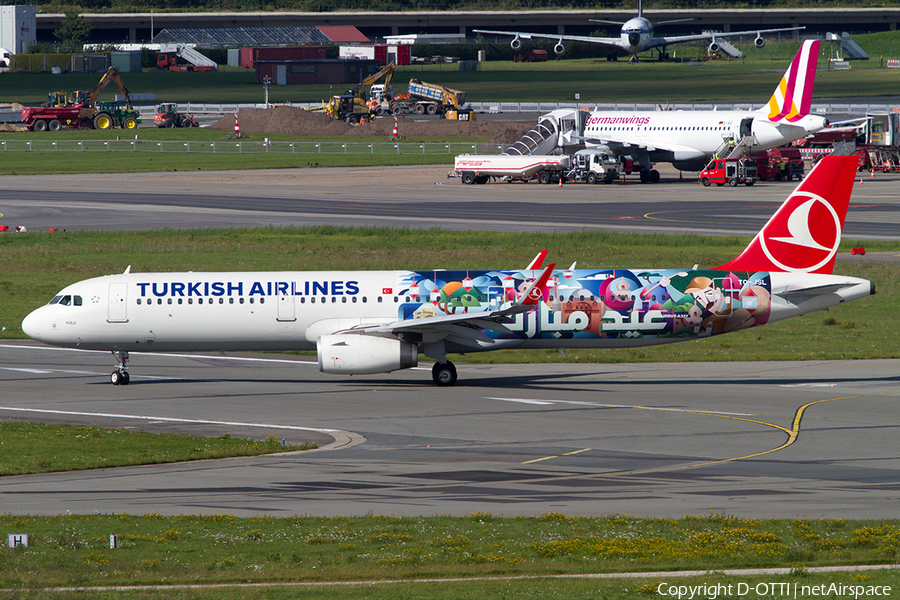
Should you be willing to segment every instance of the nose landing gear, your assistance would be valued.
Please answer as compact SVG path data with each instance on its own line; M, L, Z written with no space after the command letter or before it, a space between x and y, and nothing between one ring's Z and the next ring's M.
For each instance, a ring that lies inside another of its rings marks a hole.
M112 351L113 355L119 360L115 370L110 374L110 382L114 385L128 385L130 381L130 377L127 368L127 360L129 359L129 355L127 351Z

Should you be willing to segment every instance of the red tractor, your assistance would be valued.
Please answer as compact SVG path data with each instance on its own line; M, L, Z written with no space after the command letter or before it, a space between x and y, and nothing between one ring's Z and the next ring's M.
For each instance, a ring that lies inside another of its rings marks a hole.
M163 127L167 128L180 127L186 128L197 127L197 123L191 115L177 112L177 107L174 103L160 104L157 109L157 113L154 118L154 124L158 127Z

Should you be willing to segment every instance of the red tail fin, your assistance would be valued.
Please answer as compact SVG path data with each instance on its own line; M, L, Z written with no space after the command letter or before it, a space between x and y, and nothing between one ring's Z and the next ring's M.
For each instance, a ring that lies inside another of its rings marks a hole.
M827 156L821 160L771 218L743 252L737 258L716 268L717 270L828 273L832 272L854 181L858 162L856 156Z

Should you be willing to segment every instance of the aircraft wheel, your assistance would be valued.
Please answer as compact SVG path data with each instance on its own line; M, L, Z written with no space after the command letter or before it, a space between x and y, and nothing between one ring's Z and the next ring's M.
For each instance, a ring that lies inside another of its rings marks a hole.
M650 171L650 176L652 184L653 183L658 183L660 179L660 175L658 171L654 169Z
M122 384L123 378L122 373L118 371L113 371L110 376L110 382L114 385L118 385Z
M650 173L646 170L641 169L640 174L640 183L645 184L650 182L651 181L651 177Z
M128 372L124 370L121 374L121 385L128 385L130 382L130 376Z
M735 178L731 178L728 183L731 187L736 187L738 184L738 180Z
M435 363L432 372L434 382L439 386L451 386L455 384L457 380L457 372L453 363L449 362L443 363Z

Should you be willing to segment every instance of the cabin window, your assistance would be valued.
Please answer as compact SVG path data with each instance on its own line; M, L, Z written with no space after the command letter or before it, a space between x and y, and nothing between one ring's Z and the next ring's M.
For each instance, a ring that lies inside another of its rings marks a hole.
M188 300L188 304L191 305L193 304L193 298L189 297Z
M203 304L203 298L198 298L198 304Z
M177 302L178 302L179 305L183 304L183 299L179 297Z
M138 298L136 302L138 304L136 305L141 305L142 302L140 298Z
M332 299L332 303L336 303L337 302L337 298L336 296L332 296L331 301Z
M219 300L219 304L224 304L224 298L220 297Z
M357 302L357 297L353 296L352 298L352 302L355 303Z
M264 304L265 300L263 297L260 297L260 304Z
M254 304L254 298L251 296L249 299L249 303L252 304ZM301 299L301 303L304 300L306 299Z
M342 298L342 303L346 303L347 301L347 297L345 296L343 297Z
M59 302L59 303L66 306L70 306L71 304L71 296L67 295L66 294Z
M377 301L378 303L382 303L383 299L383 297L381 296L379 296Z
M363 297L362 300L363 303L367 303L367 297Z
M170 306L173 302L172 298L168 298L167 301L167 302Z
M315 302L315 297L311 297L310 300L310 302L314 304Z
M157 304L160 305L162 304L162 299L160 298L158 299L157 300Z
M233 297L229 297L229 304L234 304L234 299Z
M239 299L239 303L242 304L244 304L245 300L244 297L240 297Z

